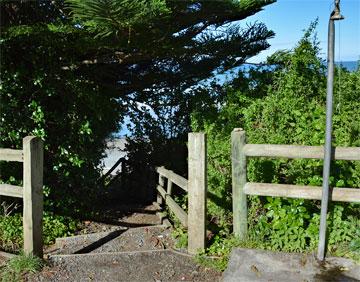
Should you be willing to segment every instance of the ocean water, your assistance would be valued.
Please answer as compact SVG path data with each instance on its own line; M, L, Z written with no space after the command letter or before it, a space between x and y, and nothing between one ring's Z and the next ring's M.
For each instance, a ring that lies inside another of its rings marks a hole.
M356 71L360 65L360 62L356 61L345 61L343 62L336 62L336 65L340 65L342 66L349 71L352 72Z

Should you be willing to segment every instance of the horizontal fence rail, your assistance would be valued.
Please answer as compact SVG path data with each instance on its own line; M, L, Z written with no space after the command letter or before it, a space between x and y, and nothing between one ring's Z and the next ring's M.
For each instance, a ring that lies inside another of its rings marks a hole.
M165 169L164 167L157 167L156 170L159 175L159 185L157 186L157 190L159 194L165 201L165 203L169 208L175 215L179 220L184 227L188 228L188 215L175 201L171 196L172 192L172 184L176 184L179 187L186 191L187 191L188 180L179 175L175 174L173 171ZM167 178L167 192L164 188L164 182L165 184L164 178Z
M188 226L188 215L174 200L171 196L171 195L167 193L164 189L164 188L159 185L157 186L157 190L162 197L164 199L166 204L179 220L183 226L187 228Z
M19 162L23 162L23 152L22 150L10 149L4 149L0 148L0 161L6 161Z
M0 184L0 195L2 196L15 197L19 198L23 198L23 187L13 185L5 184Z
M177 174L170 170L168 170L163 167L157 167L156 171L161 175L168 179L173 183L184 190L184 191L188 192L188 180L185 178Z
M249 157L263 157L286 158L295 159L299 158L304 159L324 159L324 148L319 146L309 146L287 145L281 145L259 144L245 144L243 150L244 154ZM360 147L337 147L333 149L333 155L335 160L360 161Z
M318 186L291 185L287 184L279 184L257 183L246 183L244 189L244 193L248 195L267 196L277 197L296 198L317 200L321 200L322 192L322 187ZM330 191L331 199L332 201L345 202L353 202L360 203L360 189L354 188L332 188Z
M23 162L23 187L6 184L0 184L0 195L10 197L23 198L23 225L24 247L24 252L27 254L32 254L42 258L43 256L43 242L42 227L43 205L43 193L42 189L43 183L43 143L40 138L32 136L28 136L23 139L23 150L6 149L0 148L0 161Z
M265 144L246 144L246 134L244 130L240 129L234 129L231 135L232 153L232 173L233 205L233 226L235 235L241 239L246 239L247 233L247 195L268 196L274 197L297 198L316 200L321 200L322 196L322 187L314 186L284 184L258 183L247 182L247 157L263 157L278 158L301 159L324 159L324 146L318 146L279 145ZM353 202L360 203L360 188L336 188L330 188L330 200L341 202ZM360 147L335 147L332 152L333 160L360 161Z

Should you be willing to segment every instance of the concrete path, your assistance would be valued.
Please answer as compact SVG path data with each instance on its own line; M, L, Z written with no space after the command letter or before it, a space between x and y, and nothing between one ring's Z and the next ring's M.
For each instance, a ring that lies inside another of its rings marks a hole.
M223 275L224 282L234 282L239 281L244 282L267 281L286 282L297 281L301 282L324 281L338 281L347 282L360 281L360 266L350 260L342 258L328 258L325 264L320 265L312 255L308 255L295 253L287 253L250 249L245 249L237 248L232 251L228 267Z

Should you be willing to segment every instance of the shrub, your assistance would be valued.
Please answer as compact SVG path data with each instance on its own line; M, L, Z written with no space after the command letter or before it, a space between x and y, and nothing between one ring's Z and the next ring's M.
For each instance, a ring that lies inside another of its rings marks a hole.
M22 249L23 241L23 223L21 214L15 214L8 216L0 216L0 249L11 252L18 252ZM43 235L44 243L48 245L54 242L56 238L68 236L73 235L78 228L79 225L77 221L69 217L55 215L49 212L44 212L43 223Z

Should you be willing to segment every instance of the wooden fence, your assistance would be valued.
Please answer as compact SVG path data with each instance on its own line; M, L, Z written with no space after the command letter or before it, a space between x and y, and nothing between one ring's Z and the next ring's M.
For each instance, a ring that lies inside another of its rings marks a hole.
M12 197L23 198L23 214L24 252L27 254L33 254L42 258L43 254L42 220L43 210L43 194L42 190L43 182L43 143L41 139L33 136L28 136L23 139L23 150L5 149L0 149L0 161L23 162L23 187L6 184L0 184L0 195Z
M232 175L233 209L233 226L235 235L242 239L246 239L247 229L247 195L282 197L321 200L322 192L322 187L284 184L249 183L246 176L247 168L246 161L247 157L261 157L284 158L297 159L295 158L310 159L324 159L324 148L320 146L273 145L265 144L246 144L246 133L241 129L234 129L231 136L232 144ZM330 198L333 201L348 202L360 202L360 189L352 188L332 188L330 191ZM333 159L339 160L360 161L360 147L338 147L333 149Z
M158 195L158 202L161 206L164 200L166 204L179 220L183 226L188 229L188 252L194 254L205 248L206 242L206 204L207 182L206 151L206 136L202 133L189 133L188 138L188 180L178 175L172 171L168 170L163 167L158 167L157 171L159 175L159 182L157 187ZM172 197L173 186L174 184L188 193L188 214L178 205ZM167 184L165 182L167 178Z

